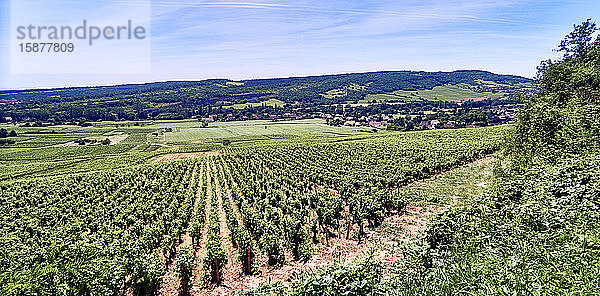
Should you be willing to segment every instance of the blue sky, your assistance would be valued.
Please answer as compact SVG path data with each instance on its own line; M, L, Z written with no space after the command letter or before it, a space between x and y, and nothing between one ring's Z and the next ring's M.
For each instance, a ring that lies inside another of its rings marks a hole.
M218 77L240 79L388 70L409 70L448 71L462 69L477 69L533 77L540 60L558 56L553 50L563 36L571 30L574 23L579 23L587 18L600 15L600 5L595 1L512 1L508 0L424 1L353 0L349 1L331 1L299 0L295 1L269 0L225 1L151 0L152 31L151 49L152 69L150 74L11 74L9 68L10 0L0 0L0 89L6 89L94 85L173 80L193 80ZM101 0L102 5L144 5L134 0ZM86 0L67 0L79 9L86 7ZM70 5L65 5L65 14L69 14Z

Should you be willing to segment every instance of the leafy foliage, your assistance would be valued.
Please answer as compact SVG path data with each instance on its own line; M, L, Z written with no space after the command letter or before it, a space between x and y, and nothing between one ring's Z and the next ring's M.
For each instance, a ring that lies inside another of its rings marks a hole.
M183 247L178 250L177 255L177 264L176 269L180 277L182 285L181 293L179 294L186 295L189 293L189 288L191 287L192 273L195 267L195 258L193 250Z
M187 192L192 162L179 162L168 164L145 166L129 171L105 172L15 182L3 185L0 192L1 232L2 250L0 258L0 279L1 293L5 295L93 294L113 295L131 287L136 294L146 294L155 290L159 282L163 264L157 251L162 250L165 258L172 258L178 238L186 227L191 210L192 201Z
M600 135L600 65L600 38L593 39L593 35L597 30L596 25L587 20L580 25L576 25L573 32L566 36L558 50L564 53L563 59L556 61L544 61L538 69L538 75L537 82L542 90L539 94L531 97L526 106L518 111L517 130L513 140L513 150L515 155L520 155L524 159L539 158L543 153L548 156L545 160L553 158L557 151L576 154L598 150L598 135ZM520 153L520 151L528 151L531 153Z
M289 295L299 296L336 295L362 296L375 295L389 295L388 287L382 279L383 275L384 267L378 263L368 259L363 262L350 264L346 263L337 263L329 267L319 270L311 272L305 272L301 274L296 274L289 287L278 284L268 285L262 285L257 288L238 292L238 295L251 296L274 295L278 296Z

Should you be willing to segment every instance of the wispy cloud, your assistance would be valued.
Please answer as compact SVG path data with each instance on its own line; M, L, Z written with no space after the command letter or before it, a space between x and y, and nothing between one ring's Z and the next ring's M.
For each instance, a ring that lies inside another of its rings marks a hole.
M252 2L216 1L195 1L191 2L173 1L153 1L151 6L166 8L177 8L177 9L198 7L211 8L229 8L252 9L275 10L281 10L301 12L307 12L329 14L368 15L388 16L414 18L420 18L439 19L444 20L448 19L453 20L470 20L484 22L510 24L532 24L534 23L524 21L498 18L485 18L474 15L462 14L442 13L412 12L377 9L343 8L326 8L322 6L314 6L276 3ZM484 2L476 1L478 8L488 8L507 5L508 1L488 2ZM106 3L133 5L148 5L142 2L130 0L114 0ZM442 7L450 7L454 8L459 7L454 3L446 2L450 4ZM462 7L473 7L473 5L468 6L464 5Z
M197 79L217 76L234 78L263 77L392 69L447 70L473 68L532 76L539 60L549 57L558 40L576 23L591 15L600 15L600 8L594 0L573 1L561 0L544 1L540 0L343 0L239 0L153 0L152 5L152 35L153 73L147 76L71 77L71 81L92 84L115 80L132 81L180 79ZM31 85L41 80L53 85L63 85L67 78L19 77L11 80L11 84ZM94 2L123 9L148 4L141 0L102 0ZM86 3L78 0L47 0L65 2L65 14L86 8Z

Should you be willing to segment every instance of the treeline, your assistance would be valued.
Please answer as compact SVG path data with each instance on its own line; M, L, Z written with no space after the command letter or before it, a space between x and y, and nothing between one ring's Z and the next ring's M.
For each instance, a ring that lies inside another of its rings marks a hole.
M7 138L12 137L17 137L17 135L16 131L12 130L13 131L8 132L8 130L4 128L1 128L0 131L0 145L13 144L15 143L15 140L11 139L7 139Z
M485 71L471 70L462 70L464 71L444 72L399 71L347 74L294 78L267 79L247 81L246 85L269 89L276 88L285 88L284 92L280 94L280 99L287 102L296 102L315 101L320 103L327 104L361 100L368 94L378 94L391 92L397 90L403 90L410 91L428 89L438 86L463 83L474 85L477 80L489 81L500 84L515 85L519 83L530 83L531 79L510 75L500 75ZM326 98L319 95L335 89L345 89L348 94L335 98ZM297 89L295 85L303 85L304 89ZM347 88L351 85L363 86L354 88Z
M356 106L345 104L302 106L287 104L282 106L252 105L240 109L221 106L200 106L191 110L183 110L179 108L174 108L170 112L164 113L172 108L165 108L166 110L152 112L148 114L130 114L124 111L117 113L104 114L101 110L93 109L80 109L81 112L71 112L68 116L51 118L47 112L44 116L37 116L27 117L33 122L26 122L24 126L42 126L42 122L75 124L83 126L89 126L91 122L101 120L132 120L155 119L183 119L196 118L200 121L204 121L210 116L213 121L241 121L255 119L315 118L319 118L324 114L335 116L350 117L356 120L365 117L378 117L380 122L382 116L391 116L395 114L406 115L421 115L410 120L418 123L422 120L458 121L464 125L475 124L487 125L505 122L507 120L500 120L495 112L488 110L495 107L500 108L510 107L520 103L518 99L496 100L492 99L480 101L467 101L459 103L451 101L432 101L428 100L399 103L388 103L361 105ZM404 119L399 118L388 122L394 124L401 124ZM452 114L446 114L445 110L453 110ZM342 125L343 121L336 124ZM38 109L36 115L40 114ZM335 125L334 121L330 121Z
M328 114L340 115L344 118L350 118L357 121L366 118L370 121L386 122L388 129L407 131L425 128L431 128L431 126L422 126L423 121L438 121L437 128L446 127L454 128L472 125L483 126L496 125L510 122L512 118L499 116L500 110L515 109L521 101L515 99L499 100L490 99L479 101L467 101L460 103L449 101L418 101L399 104L376 104L360 106L351 106L337 105L319 109ZM345 120L330 120L330 125L344 125Z

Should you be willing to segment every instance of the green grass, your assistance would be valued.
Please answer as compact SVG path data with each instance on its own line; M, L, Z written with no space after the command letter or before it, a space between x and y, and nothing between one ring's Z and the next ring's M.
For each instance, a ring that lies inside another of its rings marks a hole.
M457 99L482 98L482 97L489 98L498 98L502 96L502 93L480 92L476 92L465 88L460 86L448 85L443 86L437 86L430 90L422 90L415 92L418 96L429 99Z
M449 205L459 205L468 204L473 200L482 196L488 186L493 173L493 168L495 160L493 157L488 157L436 176L432 178L414 183L402 189L405 194L412 200L420 204L431 204L444 206Z
M12 125L1 125L7 129L18 131L17 144L0 147L0 180L28 178L45 175L92 171L143 163L154 155L179 152L212 151L222 149L224 140L229 140L236 146L275 144L282 142L306 143L311 142L332 142L384 136L393 132L382 130L372 134L373 129L364 127L339 127L327 126L324 120L315 119L288 121L276 121L262 120L223 122L210 123L208 128L202 128L199 120L168 120L144 122L144 126L136 126L131 122L100 122L91 127L67 126L35 127L25 128ZM102 139L108 136L125 134L129 136L115 146L85 146L53 147L59 144L66 143L82 138L91 138ZM146 146L148 134L169 128L174 131L166 133L167 146L150 149Z
M462 100L474 98L487 98L494 99L501 98L505 93L478 92L471 89L472 87L468 85L445 85L443 86L437 86L432 89L428 90L409 91L403 90L397 90L393 92L385 94L371 94L366 96L365 99L359 102L364 103L375 101L379 102L394 101L406 101L429 100Z
M125 144L132 145L145 145L149 134L169 128L174 130L166 134L169 143L184 144L211 142L218 142L224 139L237 140L266 140L274 138L306 138L335 137L358 134L361 130L365 131L372 130L368 128L340 127L325 126L325 121L318 119L311 119L291 121L281 121L259 120L210 123L208 128L202 128L202 123L195 119L187 120L167 120L147 121L136 125L132 122L99 122L90 127L69 126L29 127L23 127L5 124L0 126L17 132L19 136L12 138L17 142L9 146L0 146L0 151L8 149L23 148L48 148L61 144L70 143L78 139L97 139L101 140L109 136L125 134L129 135L119 145Z
M407 93L401 93L401 91L398 91L393 94L369 94L366 96L364 100L360 100L359 102L361 103L365 103L374 101L374 100L378 102L395 101L415 101L422 100L422 98L407 91L405 92Z
M181 144L213 142L217 142L226 139L234 141L239 140L260 140L279 139L333 137L347 136L361 134L361 130L371 130L366 128L346 127L337 127L327 126L323 120L313 120L283 121L285 122L259 121L252 121L221 123L212 124L205 128L201 128L199 123L195 126L180 127L177 131L167 133L167 142Z
M112 129L104 128L83 127L73 126L63 126L41 127L25 127L5 125L7 130L17 132L17 137L11 138L17 142L10 147L35 148L46 147L69 142L82 138L103 138L105 133L109 133Z

